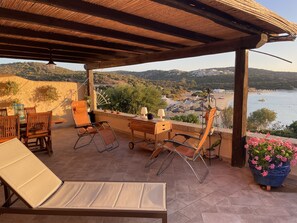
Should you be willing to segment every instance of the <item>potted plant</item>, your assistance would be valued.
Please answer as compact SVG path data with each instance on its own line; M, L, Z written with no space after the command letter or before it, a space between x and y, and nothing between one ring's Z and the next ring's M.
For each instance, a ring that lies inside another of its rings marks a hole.
M297 147L288 141L284 141L280 139L273 138L269 138L269 133L265 138L261 138L253 137L248 140L245 148L248 150L249 158L248 162L252 173L256 182L261 185L265 185L268 191L273 187L278 187L282 185L285 179L291 170L289 165L295 165L297 162Z

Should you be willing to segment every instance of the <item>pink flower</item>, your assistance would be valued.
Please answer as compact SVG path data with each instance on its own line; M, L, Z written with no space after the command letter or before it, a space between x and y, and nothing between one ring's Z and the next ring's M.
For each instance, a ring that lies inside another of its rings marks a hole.
M285 157L283 157L281 158L282 162L287 162L288 159Z
M264 170L266 171L264 171L261 173L263 177L267 176L268 175L268 171Z
M262 166L256 166L254 167L258 170L262 170Z
M270 137L270 133L269 132L266 134L266 138Z
M269 167L270 169L274 169L275 168L275 164L270 164Z
M282 159L282 156L281 155L277 155L276 158L281 159Z
M247 144L245 144L244 148L247 149L249 148L249 145Z
M291 150L293 147L293 146L290 142L286 142L285 141L284 146Z
M297 160L295 159L294 158L291 162L291 165L294 166L297 164Z
M257 165L257 160L256 162L254 159L250 162L255 165L256 163Z
M271 151L272 150L272 146L269 145L267 148L268 151Z
M254 159L257 160L260 158L257 156L255 156Z
M271 157L268 155L266 155L265 158L266 161L270 161Z

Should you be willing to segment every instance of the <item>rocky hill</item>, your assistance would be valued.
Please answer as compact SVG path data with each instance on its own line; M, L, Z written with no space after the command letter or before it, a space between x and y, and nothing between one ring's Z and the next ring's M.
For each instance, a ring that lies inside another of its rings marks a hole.
M197 90L207 88L220 88L233 90L234 86L234 67L228 67L224 68L201 69L192 71L168 70L170 71L155 70L151 70L140 72L119 71L113 72L94 72L95 79L95 83L101 85L111 85L123 83L135 84L140 83L151 83L162 88L190 90ZM22 77L33 80L71 81L82 82L86 79L86 75L85 71L74 71L59 67L53 70L48 70L43 63L28 62L26 63L22 63L0 64L0 74L15 74ZM278 72L261 69L249 68L249 86L258 89L293 89L297 88L297 72Z

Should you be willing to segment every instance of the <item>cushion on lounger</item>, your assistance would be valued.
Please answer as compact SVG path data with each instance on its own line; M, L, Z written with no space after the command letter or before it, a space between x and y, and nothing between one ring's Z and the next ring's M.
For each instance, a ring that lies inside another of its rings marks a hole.
M58 208L101 209L133 210L159 210L166 211L166 183L152 183L130 182L77 182L73 181L69 182L66 181L52 197L39 208Z
M50 196L59 188L62 183L62 181L47 167L21 142L17 139L13 139L4 143L0 144L0 178L4 181L22 198L32 207L36 207L43 203Z

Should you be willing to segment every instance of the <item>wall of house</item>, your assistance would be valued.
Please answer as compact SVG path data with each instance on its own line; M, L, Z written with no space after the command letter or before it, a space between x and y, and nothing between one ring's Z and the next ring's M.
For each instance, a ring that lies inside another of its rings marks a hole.
M131 131L129 127L129 119L136 117L130 114L122 113L116 114L118 113L105 112L101 110L95 110L96 120L101 121L105 120L109 122L112 127L117 131L129 134L131 134ZM232 129L218 129L217 127L215 133L220 133L222 137L222 141L220 151L220 156L222 160L226 161L231 163L232 151ZM171 133L172 136L176 133L198 134L201 130L201 126L199 125L189 123L179 122L171 120L172 123L173 133ZM265 135L261 134L247 133L248 137L265 137ZM291 176L297 177L297 166L291 168ZM211 143L215 142L220 137L216 134L211 138ZM167 134L165 133L160 135L159 139L162 140L167 138ZM143 138L143 133L135 132L135 135L140 138ZM297 139L289 139L293 143L297 146ZM209 148L209 141L207 140L205 148ZM214 154L218 154L218 147L217 147ZM147 137L153 139L152 135L147 135ZM283 138L283 140L288 140L287 138Z
M84 99L85 87L80 84L72 82L66 82L44 81L33 81L22 78L17 76L11 75L7 75L5 76L0 76L0 83L3 83L7 81L13 81L17 83L19 87L19 92L15 95L10 95L8 96L0 95L0 107L7 107L9 115L13 115L14 111L12 105L13 101L17 101L22 104L26 107L31 107L36 106L37 112L41 112L48 111L52 110L54 116L63 117L67 122L54 126L57 127L70 126L74 124L70 107L70 104L72 100ZM36 100L36 88L47 85L52 86L56 88L59 96L58 100L49 102L50 101L40 101Z

